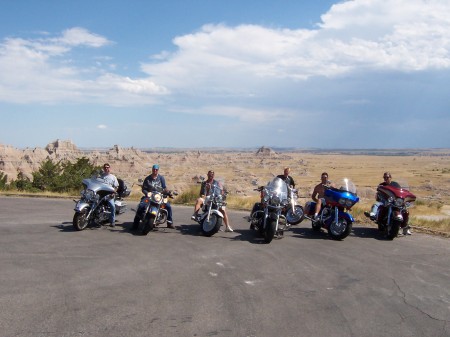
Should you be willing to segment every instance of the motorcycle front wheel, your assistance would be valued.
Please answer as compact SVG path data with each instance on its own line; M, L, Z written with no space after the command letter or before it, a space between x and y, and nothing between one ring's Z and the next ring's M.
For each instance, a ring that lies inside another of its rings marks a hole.
M400 227L400 222L396 221L392 221L392 223L391 227L387 226L387 230L386 237L387 240L392 240L396 237L397 237Z
M81 212L77 212L74 214L73 221L73 226L77 231L81 231L85 229L87 226L89 222L89 219L87 219L87 215L88 211L87 209L83 209Z
M155 215L149 214L147 214L143 221L143 224L142 235L146 236L148 233L154 229L154 225Z
M268 219L264 233L264 239L265 243L270 243L273 239L275 235L276 229L276 220L272 220Z
M333 221L330 225L328 231L328 233L332 239L337 240L341 240L347 237L350 233L351 232L352 226L351 222L344 218L338 218L338 222Z
M213 235L218 232L222 224L223 219L216 214L211 214L208 222L206 216L201 222L201 230L204 235L208 237L212 236Z
M288 211L286 213L286 219L288 223L292 225L296 225L303 221L304 217L304 210L302 206L300 205L295 205L294 210L293 212L292 207L289 207Z

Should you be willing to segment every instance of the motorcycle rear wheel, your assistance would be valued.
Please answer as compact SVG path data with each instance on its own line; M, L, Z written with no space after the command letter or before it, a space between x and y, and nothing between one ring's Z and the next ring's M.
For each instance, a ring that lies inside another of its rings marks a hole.
M264 233L264 239L265 243L270 243L273 239L275 235L276 229L276 222L277 221L268 219Z
M218 232L222 224L223 219L216 214L211 214L208 222L206 217L202 220L200 224L202 233L206 236L209 237L213 235Z
M352 224L347 219L343 218L338 218L338 222L333 221L330 225L328 231L329 236L334 240L341 240L347 237L350 233L352 228Z
M142 235L146 236L148 233L154 229L154 225L155 215L151 214L147 214L147 215L143 221L143 224Z
M87 226L89 222L89 219L86 218L88 211L85 209L84 208L81 212L77 212L74 214L73 221L73 226L77 231L81 231L85 229Z
M293 213L291 206L286 213L286 219L288 223L292 225L296 225L303 221L304 217L304 210L302 206L300 205L295 205L294 210L294 212Z

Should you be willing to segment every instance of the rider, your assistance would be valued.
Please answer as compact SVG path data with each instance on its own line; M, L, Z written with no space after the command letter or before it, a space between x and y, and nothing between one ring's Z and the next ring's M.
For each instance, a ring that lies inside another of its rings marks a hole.
M117 179L116 176L110 173L111 168L109 163L105 163L103 166L103 171L100 175L101 178L109 185L113 187L116 192L118 190L119 184ZM110 198L108 202L110 206L111 212L109 220L110 221L110 225L111 227L115 227L115 206L114 197ZM114 195L116 193L113 193L113 197Z
M316 220L321 209L321 205L325 205L325 187L331 187L333 186L332 182L328 180L328 173L324 172L323 172L321 176L321 182L315 186L311 196L312 198L316 203L315 209L314 220Z
M194 213L191 217L192 220L197 221L199 216L198 213L203 204L205 200L205 196L208 194L210 186L214 184L218 184L218 183L214 178L214 172L215 171L209 170L207 174L207 180L203 181L201 185L200 193L200 197L197 200L194 209ZM226 206L221 206L219 210L223 215L224 217L224 223L226 227L225 231L228 232L233 232L232 228L229 224L227 213L225 207Z
M282 175L278 175L277 177L283 180L289 187L294 188L295 188L295 183L293 178L291 177L293 176L289 176L290 170L289 166L284 168L284 172Z
M370 213L366 211L364 212L365 216L369 217L372 221L374 221L378 218L378 214L379 206L383 205L383 200L381 196L377 192L376 197L376 202L372 205ZM392 181L392 176L390 172L384 172L383 177L384 181L378 185L381 186L385 186L389 185L394 184L396 183ZM403 234L406 235L411 235L411 232L408 225L403 230Z
M376 219L378 215L378 210L379 206L383 203L380 195L377 192L376 197L376 202L372 205L370 213L366 211L364 214L369 217L372 221L376 220ZM384 172L383 177L384 181L383 182L378 185L380 186L386 186L391 184L392 182L392 177L390 172Z
M158 174L159 168L160 168L158 164L154 164L152 167L152 173L148 176L145 179L142 186L142 193L146 196L148 196L148 193L152 191L155 187L159 187L165 192L167 192L166 182L163 176ZM169 202L166 202L166 208L168 213L167 222L167 228L174 228L173 223L172 214L172 210L171 206Z

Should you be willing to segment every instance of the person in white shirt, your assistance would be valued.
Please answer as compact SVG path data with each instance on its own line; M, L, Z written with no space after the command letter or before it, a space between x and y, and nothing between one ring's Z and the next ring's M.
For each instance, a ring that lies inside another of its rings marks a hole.
M111 168L108 162L103 165L103 171L101 175L101 177L105 182L113 187L116 192L118 190L119 184L117 179L116 176L110 173ZM111 211L109 222L110 220L110 226L113 227L115 226L115 208L114 197L110 199L108 201Z

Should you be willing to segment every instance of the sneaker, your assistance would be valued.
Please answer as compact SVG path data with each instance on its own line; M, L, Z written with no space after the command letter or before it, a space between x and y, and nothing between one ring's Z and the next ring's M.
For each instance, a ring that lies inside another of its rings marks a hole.
M173 222L172 221L168 221L167 224L167 228L171 228L174 229Z
M113 221L111 224L110 222L110 227L114 228L115 227L115 223Z
M194 213L191 217L192 220L197 221L197 215L195 214Z
M410 232L410 228L411 227L407 226L403 228L403 235L412 235L411 230Z
M234 232L234 230L230 227L229 227L225 229L225 232Z

